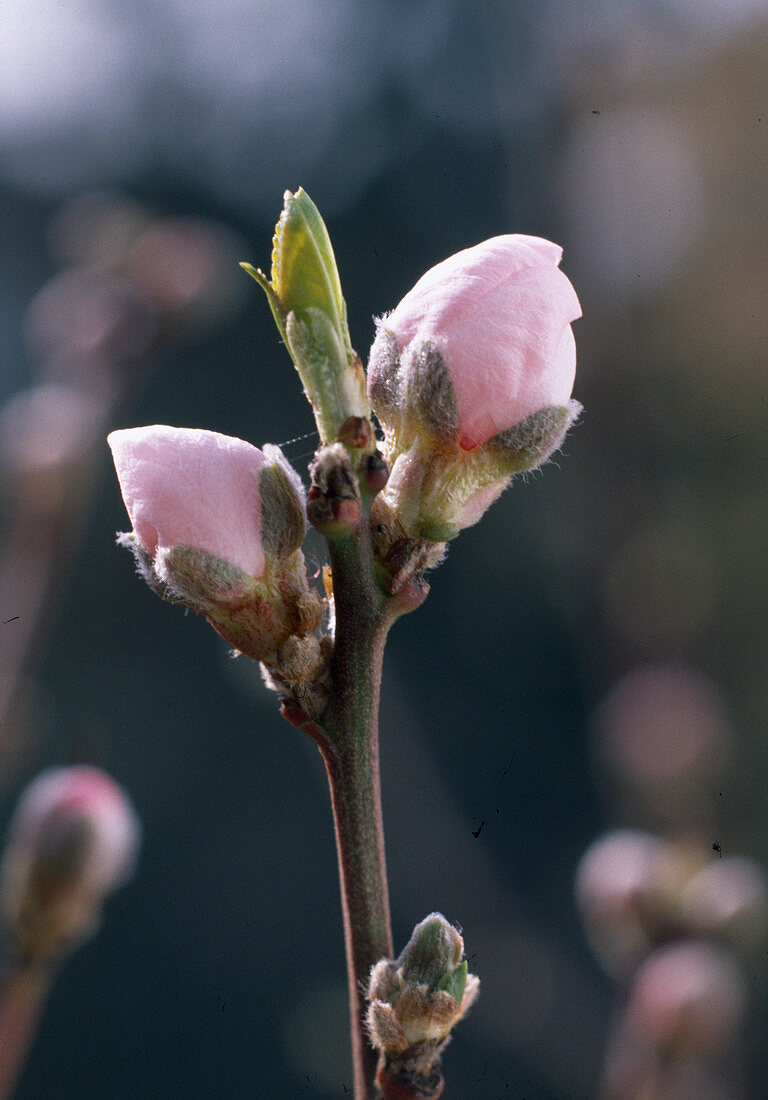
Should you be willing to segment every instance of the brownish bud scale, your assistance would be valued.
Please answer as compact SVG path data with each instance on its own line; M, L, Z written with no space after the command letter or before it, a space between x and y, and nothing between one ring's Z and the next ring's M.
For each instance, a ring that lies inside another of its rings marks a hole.
M370 419L358 416L351 416L344 421L339 429L336 441L352 449L365 451L370 453L374 451L376 446L375 434Z

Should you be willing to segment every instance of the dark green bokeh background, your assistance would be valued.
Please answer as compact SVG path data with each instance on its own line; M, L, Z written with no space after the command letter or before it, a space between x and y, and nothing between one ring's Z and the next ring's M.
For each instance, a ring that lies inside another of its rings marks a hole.
M284 188L304 185L326 217L346 296L354 345L364 355L372 337L372 316L391 308L429 265L498 232L526 232L558 240L585 311L575 329L580 362L575 395L587 408L557 462L513 489L451 547L424 608L395 627L387 653L382 713L383 792L396 945L433 908L463 926L471 969L482 977L481 998L446 1055L447 1096L559 1099L594 1096L611 1005L609 988L583 944L571 893L578 856L608 823L660 825L615 797L591 751L589 715L620 675L649 662L683 661L707 673L724 699L733 726L716 820L722 845L765 860L766 524L764 495L766 370L765 237L767 26L748 23L737 35L708 28L706 53L670 56L661 46L671 27L682 43L691 29L652 4L638 17L650 36L641 49L632 17L569 51L546 5L456 5L442 58L456 82L383 86L367 105L376 127L355 116L335 133L368 169L349 192L322 160L301 171L301 133L272 135L291 150L292 179L268 143L259 154L258 203L251 214L219 188L150 157L119 178L102 178L164 213L218 218L244 235L250 261L265 267ZM280 720L255 668L234 660L204 622L161 603L138 580L113 535L127 523L105 443L96 493L38 673L47 708L42 746L4 799L7 820L19 782L43 765L93 758L128 789L144 824L144 846L136 879L109 902L102 933L69 961L56 985L19 1099L337 1097L349 1092L343 947L331 821L321 761L313 746ZM260 443L277 441L303 471L315 444L311 417L261 294L254 285L241 313L203 338L164 353L118 427L154 423L205 427ZM0 184L4 398L29 380L21 333L24 309L55 268L44 265L46 226L68 191L26 189L16 176ZM757 1024L748 1045L751 1079L759 1082L766 1055ZM663 127L677 125L691 147L685 170L675 174L674 141ZM153 109L194 128L190 103L157 103ZM755 976L755 1020L765 1007L760 975ZM447 88L445 111L420 109ZM297 65L321 64L309 41ZM687 619L693 592L702 608Z

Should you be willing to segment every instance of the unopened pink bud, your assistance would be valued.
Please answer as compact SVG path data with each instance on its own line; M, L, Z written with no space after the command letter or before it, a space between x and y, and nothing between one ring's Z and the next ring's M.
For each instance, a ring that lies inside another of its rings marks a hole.
M456 254L428 271L390 314L381 319L369 359L368 383L370 402L384 430L384 454L392 473L381 499L408 536L441 544L476 522L516 474L540 467L559 447L581 408L571 397L577 356L570 323L582 314L573 286L558 267L563 251L551 242L534 237L508 235L496 237Z
M276 447L267 445L263 452L246 442L209 431L157 425L113 432L108 438L133 531L117 539L135 554L139 571L157 595L203 614L222 637L243 654L274 666L279 663L278 649L291 637L304 638L318 628L325 606L308 584L301 548L306 529L304 490L299 477ZM318 644L310 639L308 646L314 653Z
M140 824L126 795L108 775L95 767L80 766L47 771L38 776L23 794L12 819L7 845L0 869L0 905L10 939L21 955L31 959L55 957L88 935L97 926L102 900L128 878L134 867L140 838Z
M257 579L264 575L266 563L262 537L262 511L259 481L266 459L262 452L247 442L209 431L155 425L112 432L108 438L126 506L139 544L149 558L177 546L203 551L227 562Z
M460 252L427 271L389 316L383 318L371 356L369 383L374 410L387 428L391 418L386 406L407 400L420 387L416 376L424 371L425 361L439 355L452 385L453 395L442 394L436 385L430 400L438 405L455 401L459 442L464 450L472 449L547 407L568 405L575 377L576 353L570 322L581 316L580 304L571 283L559 269L563 249L546 240L523 235L503 235ZM400 353L398 368L391 370L392 336ZM451 417L452 410L444 408L442 418Z
M576 901L591 945L608 972L618 977L630 972L651 949L654 927L659 924L666 912L663 891L665 862L668 858L668 846L661 840L649 834L631 830L621 830L611 833L592 844L580 861L576 876Z
M627 1016L631 1030L647 1042L680 1055L709 1054L732 1041L742 1020L746 1004L746 986L741 970L727 953L703 943L681 942L661 948L649 957L637 973L629 998Z
M763 944L768 930L768 886L764 873L756 863L742 856L730 856L723 858L714 858L698 870L683 887L680 898L680 912L688 927L699 935L723 937L741 951L750 951Z

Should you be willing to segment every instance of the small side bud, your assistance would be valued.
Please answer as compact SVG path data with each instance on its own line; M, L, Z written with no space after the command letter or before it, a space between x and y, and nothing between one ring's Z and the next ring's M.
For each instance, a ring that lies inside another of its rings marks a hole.
M42 772L24 792L13 817L0 870L0 908L7 938L17 956L29 965L56 962L97 929L104 899L127 879L134 869L141 827L126 795L108 775L95 768L82 766Z
M410 939L397 961L382 959L372 969L369 983L367 1023L372 1044L381 1053L377 1081L385 1096L414 1095L429 1097L439 1096L443 1086L440 1070L442 1052L456 1023L461 1019L476 997L480 983L476 976L468 974L466 961L462 959L464 947L460 933L440 913L433 913L415 928ZM397 1092L406 1086L413 1092Z
M361 495L357 476L345 446L339 442L318 451L310 467L311 482L307 510L310 522L327 537L358 528L361 516Z

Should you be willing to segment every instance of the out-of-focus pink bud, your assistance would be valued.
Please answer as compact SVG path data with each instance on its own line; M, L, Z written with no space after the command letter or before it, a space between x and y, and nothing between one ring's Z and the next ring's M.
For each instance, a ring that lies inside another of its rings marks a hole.
M679 903L681 917L691 931L703 936L719 936L741 951L753 950L764 942L768 928L768 888L763 871L749 858L738 856L713 859L698 870L682 888Z
M388 421L386 396L380 413L378 389L395 383L387 364L387 333L395 337L400 357L397 385L401 398L418 389L424 369L425 349L432 348L440 356L452 386L460 445L470 450L548 406L567 406L575 379L576 351L570 323L582 315L580 305L570 281L559 269L563 249L544 239L516 234L496 237L460 252L427 271L389 316L383 318L372 354L369 378L374 409L384 422Z
M741 1022L746 1004L745 980L739 967L727 953L705 944L693 942L679 942L657 950L638 971L629 997L627 1019L630 1029L641 1038L655 1046L680 1055L710 1054L733 1039Z
M29 515L54 519L71 512L79 491L85 488L95 440L100 436L103 423L103 411L99 402L89 394L61 384L43 383L18 392L0 410L0 464L5 492L12 489L18 500L17 506Z
M392 312L380 320L369 360L368 379L370 402L385 432L385 453L393 474L384 499L409 535L443 542L474 522L505 487L513 474L539 467L559 446L580 408L571 398L577 358L571 324L582 312L572 284L558 267L563 251L549 240L519 235L499 236L456 254L428 271Z
M663 893L663 864L668 857L666 844L652 835L632 830L619 830L599 839L586 851L579 864L576 877L576 900L591 946L609 973L616 977L624 976L636 966L652 947L654 926L658 924L665 911L665 901Z
M209 553L260 579L264 574L266 565L262 537L262 509L259 478L266 461L263 452L245 441L209 431L157 425L114 431L108 437L126 507L141 549L150 557L179 545Z
M0 871L0 906L9 938L23 959L42 961L60 956L97 928L102 900L128 878L135 865L140 835L139 822L125 793L107 774L94 767L80 766L47 771L38 776L22 795L12 820Z

